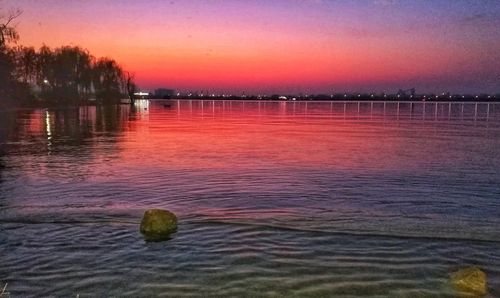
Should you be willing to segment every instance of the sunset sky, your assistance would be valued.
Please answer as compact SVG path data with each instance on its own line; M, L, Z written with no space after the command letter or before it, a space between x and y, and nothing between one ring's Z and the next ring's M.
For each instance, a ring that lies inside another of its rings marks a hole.
M500 92L500 1L496 0L294 0L181 0L174 1L90 0L4 0L0 2L4 12L11 8L21 8L24 13L18 20L17 27L21 36L20 44L38 47L45 43L52 47L64 45L79 45L86 48L96 56L108 56L114 58L125 68L135 73L139 87L148 91L158 87L168 87L183 91L270 93L288 92L319 93L354 91L395 92L400 88L406 89L416 87L418 92Z

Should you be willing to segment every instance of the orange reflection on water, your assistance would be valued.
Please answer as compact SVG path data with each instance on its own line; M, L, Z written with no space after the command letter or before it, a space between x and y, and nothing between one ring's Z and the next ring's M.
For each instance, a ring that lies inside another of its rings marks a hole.
M93 106L59 110L38 110L20 113L18 121L25 123L16 134L19 140L33 140L40 145L25 147L36 151L37 155L53 155L46 163L40 163L40 167L52 166L58 162L57 158L75 157L90 166L85 172L94 172L93 179L97 179L112 169L116 171L134 171L140 175L141 168L206 170L217 169L229 172L243 172L255 169L293 173L296 169L322 169L367 172L394 171L410 171L425 169L437 161L451 165L466 162L468 157L461 154L468 142L456 142L452 135L468 118L474 116L474 125L478 125L479 120L498 116L497 108L453 105L428 103L335 102L215 101L182 100L178 101L139 101L134 108L127 105L107 107ZM72 173L85 170L70 167L53 174ZM490 126L496 122L483 122ZM484 115L474 115L471 111Z
M376 103L374 108L369 102L361 105L336 103L207 101L172 101L169 108L162 102L152 103L149 109L138 109L137 114L147 113L148 117L142 117L131 122L125 132L125 141L120 143L122 158L130 165L175 168L179 169L190 168L211 169L218 168L240 170L257 168L288 167L317 167L356 170L365 170L400 169L402 165L407 169L422 166L428 158L426 155L428 150L422 150L425 154L413 149L411 155L417 154L417 158L408 159L408 149L426 145L425 140L416 141L411 137L418 137L421 133L433 135L433 127L415 130L407 123L398 122L394 110L384 111L381 103ZM436 148L434 153L438 154L440 149Z

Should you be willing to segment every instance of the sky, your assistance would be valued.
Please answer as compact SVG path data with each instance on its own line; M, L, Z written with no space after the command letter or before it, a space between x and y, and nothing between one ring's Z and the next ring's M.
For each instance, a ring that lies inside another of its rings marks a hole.
M363 92L395 92L399 89L417 88L417 92L488 93L500 93L500 17L500 0L172 0L168 1L150 0L0 0L4 12L12 8L20 8L24 12L17 22L21 45L40 47L43 43L52 47L67 45L78 45L88 49L96 57L112 57L126 69L134 73L139 86L147 92L159 87L172 88L181 91L202 91L239 94L243 92L249 94Z

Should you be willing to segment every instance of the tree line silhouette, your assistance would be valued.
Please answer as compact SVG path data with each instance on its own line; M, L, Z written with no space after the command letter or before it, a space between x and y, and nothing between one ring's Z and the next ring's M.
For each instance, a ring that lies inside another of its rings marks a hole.
M133 102L133 94L136 90L136 86L130 73L125 71L116 61L110 58L96 58L87 50L77 46L64 46L52 49L44 45L38 51L33 47L19 46L15 44L19 39L18 33L12 24L13 20L20 16L20 11L10 12L8 17L0 20L0 100L9 99L22 103L78 104L93 101L106 104L119 102L121 98L129 97Z

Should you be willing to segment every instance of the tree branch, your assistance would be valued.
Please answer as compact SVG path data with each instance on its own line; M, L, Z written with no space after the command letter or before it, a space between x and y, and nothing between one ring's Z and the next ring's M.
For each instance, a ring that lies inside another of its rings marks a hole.
M12 11L10 12L8 18L7 16L7 20L5 24L3 24L3 27L5 27L9 26L10 23L17 18L23 13L22 10L18 9L14 11Z

